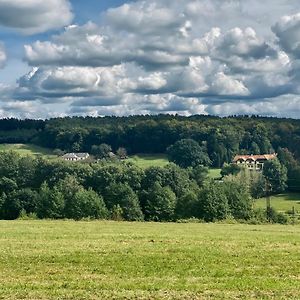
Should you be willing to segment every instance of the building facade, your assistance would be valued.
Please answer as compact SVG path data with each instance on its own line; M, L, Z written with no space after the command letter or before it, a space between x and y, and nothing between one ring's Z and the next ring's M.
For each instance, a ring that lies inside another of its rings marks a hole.
M270 160L278 158L276 153L273 154L255 155L238 155L234 157L233 162L234 163L238 165L241 165L246 167L250 170L257 171L262 171L264 166L264 163Z
M61 157L63 158L63 159L67 161L79 161L87 159L89 156L89 154L87 153L67 153Z

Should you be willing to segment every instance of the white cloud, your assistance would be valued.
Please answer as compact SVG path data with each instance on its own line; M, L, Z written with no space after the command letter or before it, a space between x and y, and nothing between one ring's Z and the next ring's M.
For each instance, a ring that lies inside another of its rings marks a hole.
M70 106L69 113L101 115L114 113L121 115L128 114L165 112L187 114L210 112L219 114L223 114L242 113L261 113L273 115L285 110L279 99L287 97L298 97L300 91L298 87L300 64L297 59L299 54L300 26L300 15L292 15L291 11L300 10L300 2L295 0L286 1L274 0L259 1L255 0L244 1L232 0L151 0L147 1L137 0L109 10L104 13L99 24L89 22L83 25L73 25L66 27L63 32L45 41L36 41L25 46L25 60L36 69L32 72L22 77L14 94L15 98L21 101L39 100L45 103L60 102ZM290 15L279 20L283 14ZM272 107L272 101L277 104Z
M0 68L4 67L5 61L6 63L7 55L6 57L6 52L3 45L0 43Z
M0 25L14 29L25 34L32 34L44 32L53 29L57 29L69 24L73 20L73 15L71 11L71 6L68 0L46 0L48 1L40 0L0 0Z
M273 31L277 36L278 37L280 46L288 53L292 54L298 58L300 58L300 13L297 14L288 16L286 16L282 17L280 21L276 23L273 27Z

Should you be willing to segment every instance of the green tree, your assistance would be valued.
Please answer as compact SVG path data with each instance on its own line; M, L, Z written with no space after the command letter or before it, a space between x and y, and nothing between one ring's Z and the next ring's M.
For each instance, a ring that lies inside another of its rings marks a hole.
M288 172L288 182L287 180L288 187L290 191L300 191L300 167L298 166L296 166Z
M76 220L80 220L80 219L89 217L95 219L104 219L108 216L108 212L102 197L97 194L97 193L90 189L89 190L81 189L74 196L72 203L73 204L69 211L69 216Z
M78 208L77 203L75 203L75 194L83 190L83 186L79 184L79 183L75 176L67 175L64 179L60 180L56 186L55 186L58 190L58 191L62 193L63 196L65 201L64 210L64 217L72 219L77 214L77 210Z
M225 164L222 169L221 171L221 175L222 177L230 175L237 175L242 169L242 167L237 164L232 163L230 164Z
M64 215L64 210L65 202L63 194L59 191L57 187L52 188L51 190L48 185L45 181L41 186L41 187L38 194L37 209L37 216L42 219L44 218L59 219L63 217Z
M210 222L213 221L226 219L230 214L230 210L227 198L223 188L223 186L220 182L208 181L201 190L199 194L198 202L198 217Z
M235 219L250 219L252 215L253 200L250 193L248 186L245 182L241 182L237 177L231 175L224 179L224 184L223 189L228 201L229 206L231 214Z
M1 151L0 154L0 178L5 177L16 181L18 177L19 173L19 161L21 157L17 152L13 151Z
M178 198L176 205L176 217L179 219L184 219L193 217L197 217L197 212L196 214L197 209L198 197L198 192L195 190L187 190L182 196Z
M147 220L156 221L169 221L174 219L176 204L176 196L169 187L163 187L158 183L154 183L153 187L148 190L145 194L146 203L145 206L145 215Z
M143 214L139 202L138 198L136 194L128 184L118 183L111 183L107 188L105 192L105 201L108 209L112 211L113 207L118 205L122 208L123 214L124 219L128 221L139 221L143 220Z
M13 192L8 194L3 194L3 197L2 202L3 200L2 209L2 215L3 219L12 220L17 219L19 216L22 209L22 207L19 199L17 198L19 197L15 197L16 191Z
M4 176L0 178L0 190L1 192L10 193L17 190L18 188L18 186L15 180L8 178Z
M202 165L207 166L211 164L210 160L206 151L195 141L191 139L182 139L171 146L167 149L168 159L171 161L184 168L190 167L194 167L198 165Z
M278 159L268 160L264 165L263 172L264 177L266 178L267 182L270 186L270 192L273 193L278 193L282 192L286 189L287 185L287 170L285 166L281 165Z
M119 147L116 153L117 155L120 159L124 159L127 158L127 152L126 148L122 147Z
M99 145L93 145L91 149L91 154L95 156L96 158L100 159L109 158L109 153L112 152L112 149L110 145L103 143Z
M208 178L209 170L208 168L200 165L198 165L190 170L190 174L191 178L195 180L199 186L202 186L207 179Z
M25 188L13 192L10 197L14 197L18 202L20 206L21 210L23 210L28 214L32 213L36 213L37 209L37 206L38 196L36 191L32 190L29 188Z

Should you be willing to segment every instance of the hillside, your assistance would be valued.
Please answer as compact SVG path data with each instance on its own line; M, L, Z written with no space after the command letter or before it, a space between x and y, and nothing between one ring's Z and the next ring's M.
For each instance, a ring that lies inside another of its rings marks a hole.
M18 153L23 156L28 155L38 156L42 156L49 159L53 158L57 158L56 157L51 149L49 149L31 144L0 144L0 151L15 151Z
M52 119L43 121L39 120L0 120L0 143L28 143L52 149L59 149L69 152L91 152L92 145L109 144L115 152L120 147L125 147L130 155L151 153L156 154L165 153L167 148L179 140L187 138L193 139L205 148L214 168L220 168L226 162L230 162L236 153L251 154L261 154L277 152L279 148L287 148L299 161L300 157L300 141L299 137L300 127L300 120L273 118L265 118L254 116L247 116L223 118L208 116L195 116L187 117L167 115L153 116L108 117L100 118L85 117L62 118Z

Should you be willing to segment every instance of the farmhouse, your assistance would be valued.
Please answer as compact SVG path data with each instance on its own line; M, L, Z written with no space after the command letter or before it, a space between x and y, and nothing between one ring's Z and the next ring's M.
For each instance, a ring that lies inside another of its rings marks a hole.
M89 154L87 153L67 153L61 157L63 158L63 159L67 161L79 161L87 159L89 156Z
M249 170L257 171L261 171L263 168L265 162L276 158L277 156L277 154L275 152L274 154L254 155L238 155L234 157L233 162L233 163L246 166Z

